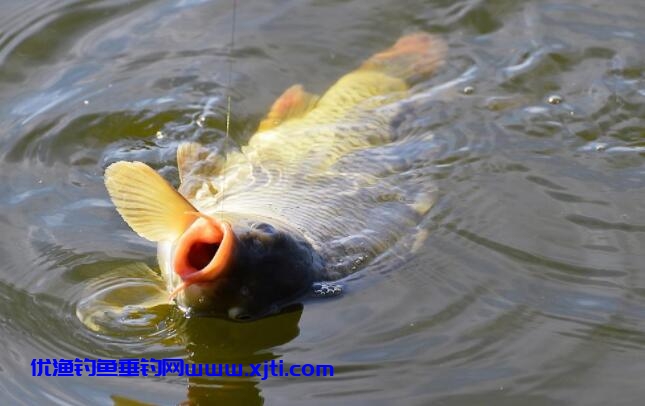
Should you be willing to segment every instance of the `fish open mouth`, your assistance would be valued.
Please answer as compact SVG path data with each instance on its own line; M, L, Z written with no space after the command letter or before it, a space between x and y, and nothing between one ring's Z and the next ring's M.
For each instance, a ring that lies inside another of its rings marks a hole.
M189 266L197 270L201 270L207 266L215 256L219 248L220 243L199 242L194 242L189 248L187 255L187 261Z
M173 265L174 272L184 281L170 296L173 297L182 290L193 283L200 283L212 281L230 266L235 242L235 238L230 224L198 212L192 212L197 218L182 235L177 242L174 254Z

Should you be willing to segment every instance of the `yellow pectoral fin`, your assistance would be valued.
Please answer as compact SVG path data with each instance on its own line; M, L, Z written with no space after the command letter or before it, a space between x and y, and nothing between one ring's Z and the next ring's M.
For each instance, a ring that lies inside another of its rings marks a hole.
M287 120L303 116L315 106L319 96L306 92L302 86L298 84L290 87L274 102L269 112L259 125L258 132L268 130L277 126Z
M118 211L128 225L138 234L144 238L153 241L176 240L188 227L194 221L195 217L188 213L198 211L162 177L153 169L144 163L119 161L109 166L105 172L105 184L109 194Z

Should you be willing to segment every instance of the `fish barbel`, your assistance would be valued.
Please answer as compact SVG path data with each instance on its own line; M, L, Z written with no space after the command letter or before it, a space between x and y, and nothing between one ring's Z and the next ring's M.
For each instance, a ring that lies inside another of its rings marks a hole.
M306 92L301 85L293 85L277 99L247 144L227 156L192 142L181 144L176 152L181 186L176 190L153 169L141 162L116 162L105 170L105 185L118 211L129 226L142 237L158 243L158 261L169 291L181 308L199 312L227 315L234 319L255 318L278 310L309 292L314 282L338 279L355 270L357 263L367 263L415 229L432 204L431 187L423 177L423 168L428 165L428 134L410 140L396 137L395 118L400 114L411 85L434 72L444 61L446 47L440 39L425 33L414 33L401 38L391 47L370 57L357 69L342 77L321 96Z

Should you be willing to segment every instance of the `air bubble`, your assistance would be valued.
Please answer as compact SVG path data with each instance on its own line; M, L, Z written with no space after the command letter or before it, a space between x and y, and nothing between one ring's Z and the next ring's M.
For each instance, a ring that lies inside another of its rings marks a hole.
M595 150L598 152L602 152L606 150L608 145L604 143L599 143L595 145Z
M552 95L548 97L547 102L550 104L555 105L559 104L563 102L563 98L561 96L557 95Z

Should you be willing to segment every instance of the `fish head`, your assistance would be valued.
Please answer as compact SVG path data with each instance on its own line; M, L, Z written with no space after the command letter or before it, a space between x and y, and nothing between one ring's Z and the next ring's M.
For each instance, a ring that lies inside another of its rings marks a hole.
M196 208L153 169L144 163L119 161L106 168L105 181L108 193L125 222L140 236L158 244L158 257L161 270L171 295L182 310L197 314L226 316L238 320L250 320L278 311L302 297L323 272L323 259L301 233L284 222L262 216L227 213L204 213Z
M296 230L272 220L234 217L221 218L199 214L198 218L191 224L175 243L160 245L160 264L165 263L169 284L178 305L192 314L223 316L238 320L252 320L278 311L302 297L310 288L323 269L323 260L309 242Z

